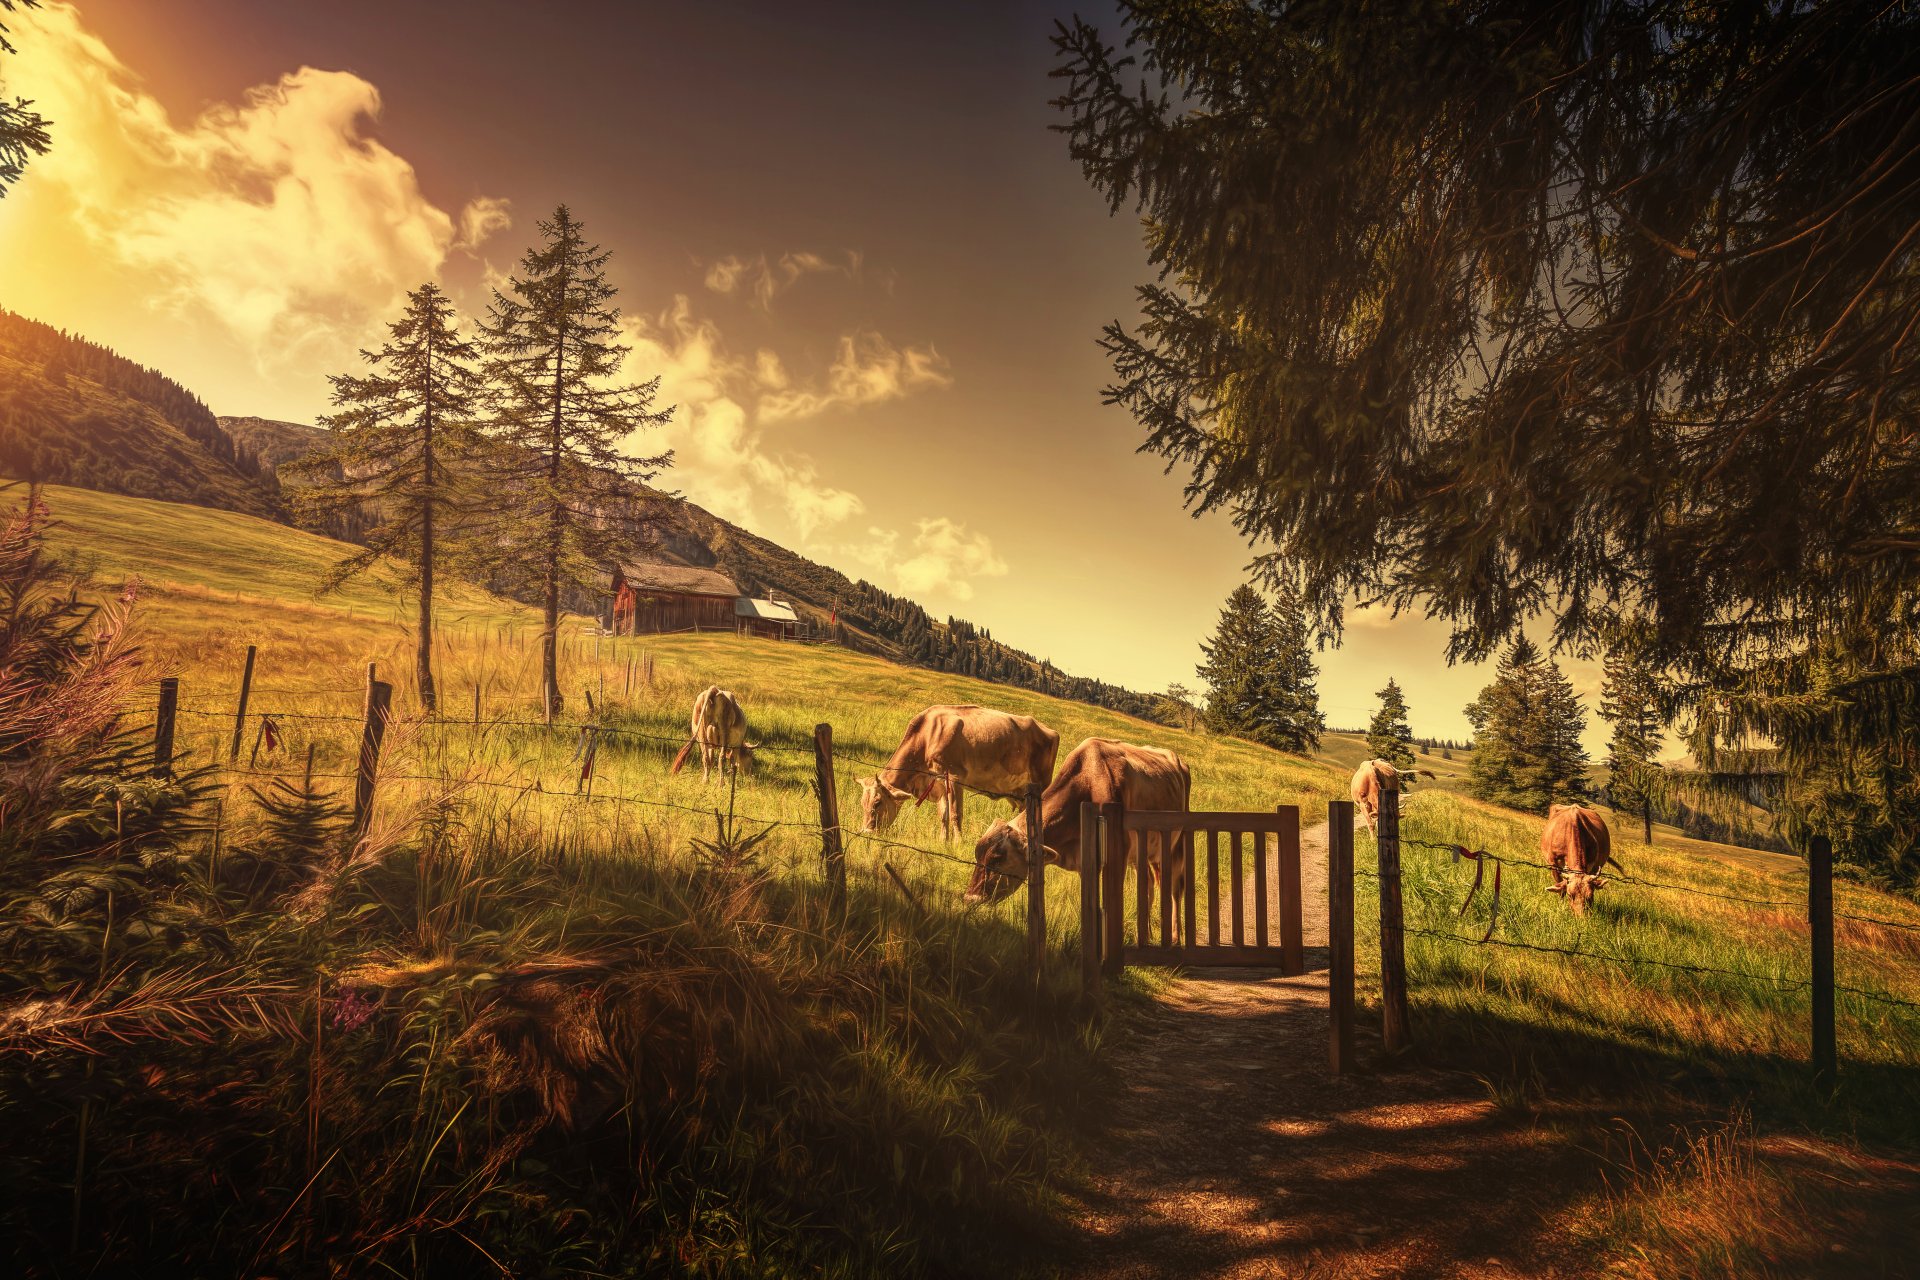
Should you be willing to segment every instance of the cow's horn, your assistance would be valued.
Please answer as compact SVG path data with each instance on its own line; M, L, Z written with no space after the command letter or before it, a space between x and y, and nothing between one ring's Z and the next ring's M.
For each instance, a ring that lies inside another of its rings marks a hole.
M756 750L760 748L762 744L758 742L753 742L750 741L742 743L746 750Z

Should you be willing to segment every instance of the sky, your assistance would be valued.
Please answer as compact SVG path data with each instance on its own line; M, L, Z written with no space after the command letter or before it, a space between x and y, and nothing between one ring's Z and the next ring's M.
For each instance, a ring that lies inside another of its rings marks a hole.
M635 379L659 376L675 420L633 452L677 451L664 482L690 499L810 557L974 623L1066 670L1145 690L1194 681L1200 646L1255 552L1222 516L1193 517L1131 416L1101 402L1110 371L1096 341L1104 323L1132 318L1135 287L1151 278L1133 216L1113 213L1084 180L1054 131L1051 30L1072 4L620 3L616 1L266 4L251 0L52 0L40 11L9 16L19 54L0 63L6 89L52 119L54 147L0 205L0 305L102 342L185 383L218 413L310 422L327 409L327 373L349 372L412 287L437 279L472 317L536 237L538 221L564 201L611 257ZM1466 739L1465 708L1492 671L1446 663L1444 622L1353 611L1341 646L1320 654L1322 709L1334 726L1364 725L1389 675L1405 688L1417 734ZM1598 669L1562 658L1590 710L1597 706ZM1602 753L1606 726L1590 714L1588 750Z

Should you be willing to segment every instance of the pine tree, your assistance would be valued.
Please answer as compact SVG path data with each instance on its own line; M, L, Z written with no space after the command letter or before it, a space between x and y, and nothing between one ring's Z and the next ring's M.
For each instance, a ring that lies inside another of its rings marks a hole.
M1610 774L1608 789L1615 809L1640 813L1643 823L1643 843L1652 844L1654 781L1651 774L1661 768L1655 759L1664 726L1660 708L1660 687L1657 677L1641 654L1625 644L1612 648L1604 659L1600 714L1613 725L1606 763Z
M10 185L18 183L31 156L46 154L49 149L48 120L31 110L32 102L24 99L7 99L0 95L0 197L4 197ZM19 8L37 8L40 0L0 0L0 10L12 12ZM11 54L17 52L6 38L7 28L0 24L0 53Z
M502 548L536 566L543 597L542 678L545 714L550 720L562 704L557 669L557 633L563 588L589 586L613 554L653 520L636 486L671 464L671 453L637 459L620 451L628 436L669 422L673 409L654 410L660 378L636 384L616 382L629 348L618 341L619 315L605 269L611 253L588 242L566 205L538 224L542 242L523 256L519 274L495 291L486 332L490 371L501 397L494 475L511 513L502 528Z
M1288 751L1310 751L1316 747L1325 722L1318 709L1315 675L1303 618L1296 599L1284 597L1271 607L1250 585L1237 587L1224 606L1213 641L1201 647L1205 660L1197 672L1209 688L1205 722L1218 732L1236 734Z
M1465 711L1476 732L1468 769L1468 791L1476 797L1532 812L1544 812L1552 804L1575 796L1583 790L1586 755L1580 740L1585 715L1569 682L1556 664L1544 659L1537 647L1523 635L1515 637L1498 665L1495 678Z
M1410 768L1417 762L1411 746L1412 737L1408 716L1408 708L1401 689L1391 677L1386 686L1376 694L1382 701L1368 728L1367 741L1373 758L1384 760L1398 768Z
M453 520L472 505L461 498L460 464L473 462L479 442L474 423L481 406L482 386L475 343L460 336L453 304L435 284L429 282L408 294L405 313L389 326L389 339L377 350L360 353L375 372L366 376L332 375L332 398L339 411L321 420L335 435L327 445L288 467L313 480L295 499L305 514L323 523L337 520L349 511L366 513L374 520L362 550L338 563L324 581L328 590L391 556L406 562L417 597L416 671L422 707L431 713L437 706L432 660L434 574Z

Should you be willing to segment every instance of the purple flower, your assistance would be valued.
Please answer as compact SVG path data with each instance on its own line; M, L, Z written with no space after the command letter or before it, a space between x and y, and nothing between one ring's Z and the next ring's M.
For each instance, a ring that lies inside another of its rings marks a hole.
M365 1025L372 1017L378 1006L377 1001L368 998L358 990L349 988L332 1001L331 1023L335 1029L346 1032L352 1032Z

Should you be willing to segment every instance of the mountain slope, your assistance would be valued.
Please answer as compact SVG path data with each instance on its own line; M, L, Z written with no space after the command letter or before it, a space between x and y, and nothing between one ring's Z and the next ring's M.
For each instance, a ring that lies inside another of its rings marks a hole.
M202 402L177 383L106 348L6 311L0 311L0 476L77 485L100 490L272 516L282 513L277 480L248 448L237 446Z

